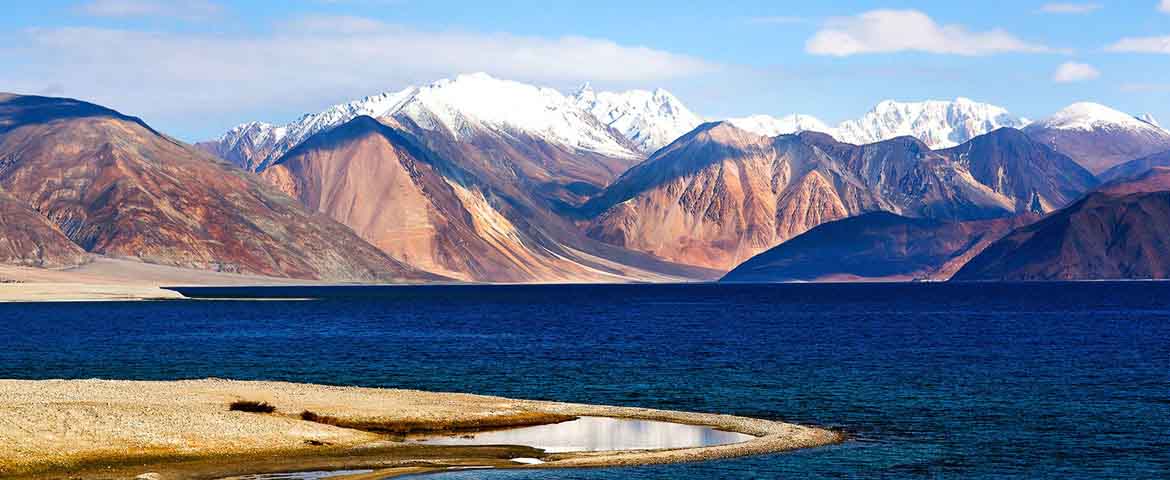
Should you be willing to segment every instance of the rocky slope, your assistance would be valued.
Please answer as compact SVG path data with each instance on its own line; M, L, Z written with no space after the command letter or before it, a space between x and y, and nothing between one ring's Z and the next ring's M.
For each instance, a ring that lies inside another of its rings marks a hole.
M140 120L93 104L67 99L0 94L0 189L30 206L58 227L69 239L87 251L117 257L135 258L153 263L203 269L274 276L343 281L395 281L435 279L391 259L344 226L321 215L309 214L295 201L247 173L156 132Z
M359 235L393 257L415 267L464 280L503 282L546 282L656 280L677 279L674 275L684 276L691 270L672 267L643 256L617 250L580 237L568 223L551 213L521 178L519 185L513 169L502 170L483 150L463 148L461 143L429 137L424 131L411 132L400 125L390 126L363 115L339 127L311 137L261 173L262 177L311 208L352 227ZM424 143L429 140L441 149L436 151Z
M75 265L83 263L87 260L86 252L69 240L57 227L26 204L0 191L0 263L41 267L55 267Z
M1090 280L1109 279L1170 279L1170 255L1165 255L1170 245L1170 189L1170 170L1158 169L1134 182L1124 182L1108 185L1066 208L1052 214L1034 224L1016 230L990 246L964 266L955 276L954 280L971 281Z
M1025 130L1031 137L1067 155L1094 173L1100 173L1126 162L1170 149L1170 133L1153 123L1148 122L1099 104L1084 102L1071 105L1050 117L1030 125Z
M1096 184L1094 177L1066 157L1032 141L1015 129L1001 129L950 150L936 151L910 136L861 146L837 142L828 135L812 132L768 138L738 129L730 123L707 123L633 168L587 204L583 211L592 218L587 233L594 238L678 262L727 270L754 255L825 222L880 209L909 216L954 220L986 219L1059 208Z
M720 281L727 282L859 281L947 280L968 260L1015 227L1035 220L1035 216L1029 215L1000 219L963 222L944 222L930 219L905 217L886 212L873 212L824 224L756 256L732 270Z

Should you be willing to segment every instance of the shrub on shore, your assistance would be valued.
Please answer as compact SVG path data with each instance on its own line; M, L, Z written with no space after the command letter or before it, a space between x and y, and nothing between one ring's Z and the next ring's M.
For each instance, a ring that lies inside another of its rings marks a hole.
M264 413L266 414L275 412L276 407L265 402L258 401L238 400L230 404L229 409L231 411L239 411L253 413Z

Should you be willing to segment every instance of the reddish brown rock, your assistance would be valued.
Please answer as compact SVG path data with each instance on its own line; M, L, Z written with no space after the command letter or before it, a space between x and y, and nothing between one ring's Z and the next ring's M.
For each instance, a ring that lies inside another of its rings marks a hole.
M86 252L72 242L54 225L23 202L0 191L0 263L40 267L57 267L81 264L87 260Z
M1052 214L1032 225L1018 229L992 245L964 266L953 278L965 281L1147 279L1170 279L1170 200L1170 170L1155 170L1135 181L1110 184L1068 207Z
M0 94L0 187L45 216L76 244L91 252L175 266L264 275L342 281L404 281L436 278L395 261L361 239L348 228L324 216L308 213L295 201L251 175L157 132L139 120L93 104L67 99Z

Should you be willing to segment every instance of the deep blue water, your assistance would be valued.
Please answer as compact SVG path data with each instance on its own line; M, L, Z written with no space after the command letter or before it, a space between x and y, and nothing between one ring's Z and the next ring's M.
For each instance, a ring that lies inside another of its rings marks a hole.
M1081 284L554 286L408 288L390 297L302 301L217 301L0 305L0 377L173 379L211 376L469 392L529 398L717 412L829 426L849 432L854 438L844 445L780 455L697 464L605 470L456 473L433 478L567 479L934 478L1170 478L1170 283L1087 283Z

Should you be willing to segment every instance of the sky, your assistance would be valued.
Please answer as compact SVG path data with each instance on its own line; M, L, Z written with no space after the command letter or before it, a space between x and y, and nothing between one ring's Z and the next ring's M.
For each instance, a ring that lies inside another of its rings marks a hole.
M844 1L822 2L772 0L670 1L607 1L308 0L287 2L206 0L42 0L7 4L0 25L0 91L80 98L140 117L162 131L188 141L211 139L241 122L256 120L282 123L341 102L472 72L556 88L567 93L586 81L599 90L667 88L698 114L714 119L755 114L810 114L832 123L860 116L883 99L911 101L965 97L1002 106L1023 117L1042 118L1075 101L1095 101L1133 114L1147 113L1170 121L1170 0L1086 1Z

